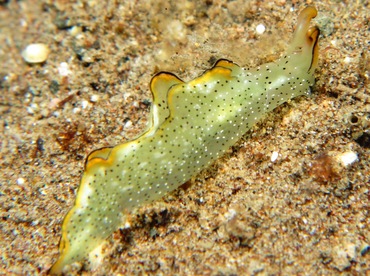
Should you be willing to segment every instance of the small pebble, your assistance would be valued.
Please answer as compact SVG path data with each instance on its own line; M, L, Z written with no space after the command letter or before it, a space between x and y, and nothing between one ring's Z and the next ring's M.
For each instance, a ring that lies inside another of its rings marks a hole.
M76 36L82 33L82 27L78 26L74 26L70 29L70 33L72 36Z
M265 32L266 28L263 24L260 24L256 26L256 33L259 34L263 34Z
M128 120L129 121L125 122L124 127L125 129L130 128L131 128L133 124L132 121Z
M75 109L74 107L72 111L75 115L76 114L81 112L81 108L77 107Z
M36 44L31 44L29 45L23 50L22 55L23 59L28 63L40 63L45 62L50 52L50 51L47 45L40 43L34 43Z
M25 183L25 179L23 178L18 178L16 182L17 182L18 185L23 185Z

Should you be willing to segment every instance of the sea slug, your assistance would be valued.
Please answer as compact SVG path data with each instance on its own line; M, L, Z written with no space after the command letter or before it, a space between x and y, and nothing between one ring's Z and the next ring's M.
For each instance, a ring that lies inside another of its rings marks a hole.
M309 27L311 19L317 15L317 10L313 7L307 7L300 13L292 42L286 53L276 62L262 65L256 68L242 68L228 60L220 60L210 69L197 78L185 83L173 74L162 72L153 77L150 84L153 98L149 127L140 137L117 146L96 150L88 156L75 203L64 219L60 247L60 257L50 270L50 274L61 274L65 267L75 262L85 261L121 225L125 218L125 213L140 205L159 198L178 187L216 160L265 114L288 100L301 95L308 95L314 82L314 72L318 62L318 41L319 31L317 27Z

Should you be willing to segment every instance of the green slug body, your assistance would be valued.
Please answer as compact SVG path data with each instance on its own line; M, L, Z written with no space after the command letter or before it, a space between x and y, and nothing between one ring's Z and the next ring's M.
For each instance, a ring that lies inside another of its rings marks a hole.
M242 68L228 60L220 60L209 70L199 77L189 82L183 82L174 75L162 72L153 77L150 86L154 97L150 121L150 126L146 132L136 139L114 147L97 150L90 154L87 160L75 204L64 219L60 251L60 257L50 270L51 274L61 274L65 266L88 258L122 223L125 217L124 213L147 202L158 199L167 193L174 190L216 160L265 114L288 100L301 95L308 95L314 82L314 71L317 64L318 50L317 43L319 32L316 27L309 28L310 20L318 14L315 8L307 7L300 13L293 41L286 54L276 62L265 64L253 69Z

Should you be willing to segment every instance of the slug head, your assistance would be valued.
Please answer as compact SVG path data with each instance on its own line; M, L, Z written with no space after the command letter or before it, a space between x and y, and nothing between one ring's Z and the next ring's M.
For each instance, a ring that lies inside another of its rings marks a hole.
M288 52L295 53L300 52L302 57L310 61L308 64L307 69L308 72L313 73L316 68L318 64L318 51L319 53L318 44L318 39L320 32L317 26L310 27L310 23L312 19L316 17L317 11L315 7L309 6L304 9L299 15L297 23L297 26L295 30L293 39L288 51Z

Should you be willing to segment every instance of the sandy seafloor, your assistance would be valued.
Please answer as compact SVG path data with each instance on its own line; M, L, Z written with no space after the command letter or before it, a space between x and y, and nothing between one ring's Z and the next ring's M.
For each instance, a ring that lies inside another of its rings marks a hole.
M121 143L138 135L145 129L152 100L148 85L152 76L162 70L170 71L187 81L199 75L221 57L230 59L242 66L254 66L277 59L289 44L299 11L308 4L314 4L320 12L317 21L323 32L320 42L320 60L311 97L300 97L276 109L244 136L240 141L212 166L163 199L136 210L130 217L131 228L118 230L108 239L102 264L93 272L85 266L74 266L70 274L101 275L360 275L370 275L370 240L369 211L370 147L369 143L370 107L369 80L370 70L369 1L232 1L220 0L184 1L82 1L46 1L0 1L0 134L1 159L0 192L1 216L0 247L1 256L0 274L17 275L45 274L57 258L62 219L73 204L86 157L93 149ZM20 53L29 43L47 43L51 51L46 63L33 65L25 63ZM358 158L346 166L342 162L348 154ZM259 23L267 27L264 34L256 34L256 27ZM272 163L272 152L278 152L278 158Z

